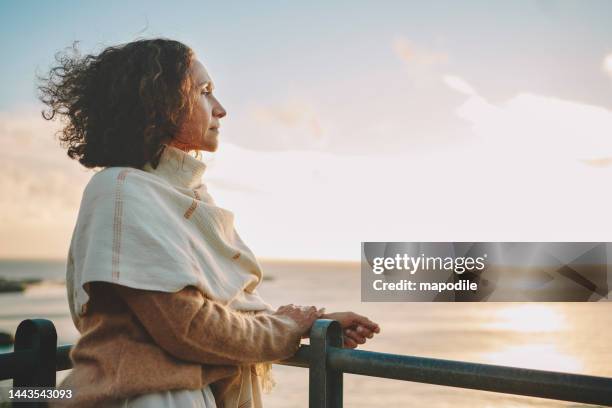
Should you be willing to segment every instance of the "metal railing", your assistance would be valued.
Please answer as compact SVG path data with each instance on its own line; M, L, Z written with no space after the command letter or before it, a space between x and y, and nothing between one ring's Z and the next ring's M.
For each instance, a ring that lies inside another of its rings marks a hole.
M519 368L399 355L342 348L342 329L337 321L323 319L315 321L310 336L310 346L304 344L293 357L279 363L285 365L309 368L309 408L340 408L343 403L343 373L347 373L432 384L559 400L612 406L612 378L601 377ZM0 354L0 380L13 379L13 387L55 387L56 371L70 369L72 365L69 356L72 345L57 346L57 336L53 322L43 319L29 319L21 322L16 331L14 352Z

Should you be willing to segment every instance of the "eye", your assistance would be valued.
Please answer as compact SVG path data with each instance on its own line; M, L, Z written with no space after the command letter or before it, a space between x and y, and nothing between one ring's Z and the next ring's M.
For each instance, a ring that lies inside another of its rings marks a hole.
M211 85L207 83L201 89L201 94L205 95L209 95L212 94L212 87Z

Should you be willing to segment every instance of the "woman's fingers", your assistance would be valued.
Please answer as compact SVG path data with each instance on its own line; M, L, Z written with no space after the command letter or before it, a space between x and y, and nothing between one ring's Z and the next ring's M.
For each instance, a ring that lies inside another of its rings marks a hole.
M361 335L354 330L350 329L345 329L344 331L345 337L347 337L355 342L355 343L360 344L364 344L366 341L365 337Z
M288 315L298 322L299 325L304 328L305 332L311 327L315 320L322 318L328 318L339 321L344 329L344 337L350 347L354 348L360 344L364 344L368 338L372 338L374 334L381 332L378 324L370 320L366 317L353 312L342 312L326 314L324 308L318 308L314 306L300 306L292 304L279 307L276 313Z
M325 314L325 308L318 308L314 306L300 306L292 304L288 305L287 305L279 307L279 311L295 310L295 309L299 310L304 313L309 315L316 316L316 318L319 318Z
M362 336L368 338L372 338L373 336L373 332L369 329L363 326L359 325L357 325L355 329L356 332Z
M292 305L286 305L279 307L275 313L281 315L285 315L290 317L297 323L300 328L302 332L302 336L306 335L312 326L315 320L319 318L319 309L314 306L299 306L291 304Z
M356 348L358 345L355 341L350 338L346 337L344 337L344 344L345 348Z
M354 319L353 319L355 324L364 326L366 328L373 332L378 333L380 332L380 328L378 324L372 321L366 317L355 313Z

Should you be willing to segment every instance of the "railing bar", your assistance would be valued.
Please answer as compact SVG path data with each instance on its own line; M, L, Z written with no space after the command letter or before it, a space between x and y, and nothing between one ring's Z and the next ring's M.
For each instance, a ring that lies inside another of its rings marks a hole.
M67 370L72 368L72 363L70 359L69 354L72 348L72 345L62 345L57 347L56 362L56 371L60 371Z
M284 360L280 361L276 361L275 364L290 366L305 368L309 368L310 364L310 345L302 345L295 354L291 358Z
M349 373L464 388L577 402L612 405L612 378L535 370L520 368L417 357L413 357L368 351L331 348L328 352L328 359L331 367Z
M21 350L0 354L0 381L11 379L27 371L36 365L38 361L37 359L38 355L34 350Z
M309 408L341 408L343 405L343 371L335 370L329 366L328 352L331 347L341 347L343 342L341 325L336 321L325 319L320 319L313 324L310 334L310 349L311 363L309 369Z
M511 367L400 355L360 350L345 349L331 346L327 352L327 360L330 368L346 373L464 388L576 402L608 405L612 406L612 378ZM13 352L0 354L0 380L10 379L36 367L39 355L33 350L18 350ZM292 358L274 363L278 364L306 368L310 367L311 346L303 345ZM57 348L56 367L58 371L73 368L69 356L73 345L62 345Z

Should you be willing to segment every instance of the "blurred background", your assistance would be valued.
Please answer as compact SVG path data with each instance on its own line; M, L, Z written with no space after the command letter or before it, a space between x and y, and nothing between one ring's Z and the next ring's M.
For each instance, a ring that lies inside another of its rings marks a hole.
M69 315L64 286L65 259L84 186L94 173L68 158L53 135L63 124L41 119L35 76L47 74L55 54L76 42L83 53L97 53L106 47L140 38L165 37L183 41L194 49L216 84L216 95L229 113L222 121L219 152L203 155L207 168L203 179L218 204L234 212L241 237L260 258L267 277L260 290L273 306L289 303L325 305L328 310L355 310L380 323L383 332L363 347L370 350L611 376L612 311L608 303L485 303L463 304L405 303L361 303L359 273L360 241L611 241L610 192L612 166L612 3L605 1L565 1L525 0L509 2L464 1L238 2L176 1L38 2L0 2L0 44L3 54L0 70L0 276L6 291L0 295L0 331L13 334L20 320L33 317L49 317L57 326L60 343L74 343L78 337ZM345 375L345 402L350 407L426 405L438 407L576 406L550 401ZM271 407L302 407L307 405L307 372L298 368L276 367L278 387L264 401Z

